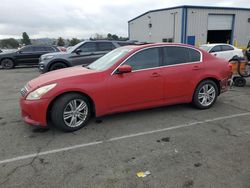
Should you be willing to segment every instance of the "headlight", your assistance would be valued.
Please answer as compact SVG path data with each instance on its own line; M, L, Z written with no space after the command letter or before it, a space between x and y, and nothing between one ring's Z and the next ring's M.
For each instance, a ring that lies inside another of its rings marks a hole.
M51 59L55 56L51 55L45 55L47 56L43 56L42 55L41 60L46 60Z
M39 88L34 91L31 92L31 94L30 92L26 98L28 100L36 100L41 98L43 94L44 95L45 94L52 89L58 84L55 83L53 84L47 85Z

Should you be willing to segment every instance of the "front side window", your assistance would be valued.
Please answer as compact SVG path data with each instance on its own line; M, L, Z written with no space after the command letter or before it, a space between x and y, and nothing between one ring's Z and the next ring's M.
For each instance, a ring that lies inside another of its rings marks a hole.
M99 50L100 51L110 51L114 49L116 47L110 42L100 42L99 44L98 42Z
M33 52L33 48L31 46L28 46L24 47L21 49L22 53L29 53Z
M164 56L164 65L172 65L188 63L192 62L196 62L200 61L201 57L200 52L194 49L183 47L172 46L168 46L163 48Z
M92 52L97 51L96 44L97 43L92 42L88 42L84 44L80 47L80 48L82 52Z
M129 65L132 67L132 70L148 69L149 68L157 67L160 65L160 61L159 48L151 48L139 52L135 54L127 60L124 64Z
M219 52L221 51L221 46L214 46L210 51L210 53Z

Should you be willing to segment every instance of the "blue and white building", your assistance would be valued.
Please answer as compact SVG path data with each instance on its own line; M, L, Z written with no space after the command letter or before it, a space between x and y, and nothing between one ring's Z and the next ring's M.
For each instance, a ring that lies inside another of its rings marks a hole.
M163 9L151 10L128 21L128 31L130 40L136 40L142 42L167 42L186 43L194 45L198 45L206 43L230 43L242 47L246 46L250 38L250 8L215 7L201 6L179 6L177 7L167 8Z

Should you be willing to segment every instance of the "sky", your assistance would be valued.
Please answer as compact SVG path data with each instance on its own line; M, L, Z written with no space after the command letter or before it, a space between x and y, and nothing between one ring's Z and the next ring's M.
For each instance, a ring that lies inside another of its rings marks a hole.
M250 7L249 0L211 0L207 1L197 0L135 0L59 0L0 0L0 5L1 9L0 14L0 39L12 37L15 38L21 38L22 32L26 31L31 38L56 38L61 37L69 39L75 37L82 39L86 39L94 36L96 33L104 35L108 33L116 34L119 36L128 37L128 21L141 14L150 10L183 5L223 6L234 7Z

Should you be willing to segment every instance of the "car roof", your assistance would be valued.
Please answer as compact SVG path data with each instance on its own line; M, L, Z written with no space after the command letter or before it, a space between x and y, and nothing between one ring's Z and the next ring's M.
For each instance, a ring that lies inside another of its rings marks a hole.
M232 46L232 45L224 43L213 43L209 44L204 44L200 46L204 46L213 47L219 45L227 45Z
M198 48L197 48L194 46L186 44L178 43L151 43L147 44L135 45L124 46L127 48L131 48L135 50L138 50L146 48L154 47L169 46L176 46L185 47L192 48L197 50L201 50Z

